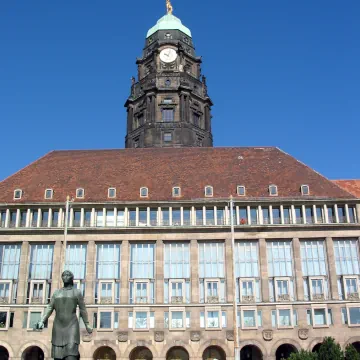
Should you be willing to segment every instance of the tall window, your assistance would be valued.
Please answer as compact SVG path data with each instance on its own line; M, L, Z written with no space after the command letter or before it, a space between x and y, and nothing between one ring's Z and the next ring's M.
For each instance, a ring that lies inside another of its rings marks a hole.
M328 284L326 264L325 245L324 241L321 240L301 241L301 250L302 270L304 278L304 296L305 300L324 300L328 298Z
M79 285L79 288L82 292L84 294L86 273L86 264L87 244L68 244L66 252L66 262L65 269L70 271L74 274L75 286Z
M267 243L268 270L269 274L269 281L270 301L288 301L294 299L294 290L293 275L292 260L291 241L271 241Z
M166 122L170 122L174 121L174 109L172 108L166 108L162 109L162 121Z
M259 266L258 251L258 242L243 242L237 242L235 245L235 274L237 281L237 297L240 302L250 302L261 301Z
M21 248L21 244L11 244L7 245L3 244L5 245L0 245L0 298L3 304L14 302L16 302L17 283L19 271Z
M130 303L154 303L154 297L155 253L155 244L149 243L137 243L135 244L131 244L130 257Z
M181 303L185 302L190 303L190 243L165 243L164 276L165 281L164 288L164 295L165 303Z
M225 302L225 266L224 243L215 242L213 243L199 243L199 266L200 288L200 302L206 302L210 303Z
M200 127L200 123L201 117L198 113L193 112L193 124L197 126L198 127Z
M338 276L338 287L339 295L340 299L355 300L360 300L359 283L359 277L360 273L359 262L359 256L358 241L355 239L344 239L342 240L334 240L334 246L336 270Z
M108 243L100 243L96 245L97 249L96 268L96 273L97 283L95 287L95 302L97 303L106 304L119 303L120 297L120 244Z

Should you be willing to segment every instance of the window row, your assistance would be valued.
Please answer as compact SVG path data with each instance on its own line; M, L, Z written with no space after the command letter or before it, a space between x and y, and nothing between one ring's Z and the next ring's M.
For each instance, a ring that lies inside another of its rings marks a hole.
M231 221L229 207L213 206L199 206L197 207L173 207L165 208L157 207L119 208L83 209L71 208L69 212L68 227L130 227L163 226L219 226L230 225ZM235 206L233 214L233 222L235 226L258 225L295 225L318 224L350 224L358 222L355 205L336 205L284 206ZM0 227L7 228L32 227L36 228L61 227L65 226L65 211L61 209L28 209L0 210Z

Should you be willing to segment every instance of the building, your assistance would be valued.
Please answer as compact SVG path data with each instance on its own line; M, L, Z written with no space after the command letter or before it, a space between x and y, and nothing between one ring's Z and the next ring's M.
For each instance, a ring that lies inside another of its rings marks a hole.
M206 79L200 73L200 59L196 56L190 31L170 12L148 32L143 57L138 59L139 81L133 80L130 97L125 105L128 112L126 150L63 151L51 152L0 183L0 359L23 360L50 359L52 318L42 332L33 330L54 290L61 286L62 261L75 275L75 286L82 289L95 330L92 336L82 333L80 351L82 360L112 359L223 360L234 358L234 330L237 322L242 359L269 360L287 358L290 353L302 349L317 350L324 336L332 336L343 346L352 342L360 349L359 227L360 202L358 197L275 147L231 148L212 148L211 101L207 94ZM68 219L66 257L63 252L66 211L65 199L69 194L71 198ZM238 302L235 318L233 303ZM232 248L232 234L236 244Z

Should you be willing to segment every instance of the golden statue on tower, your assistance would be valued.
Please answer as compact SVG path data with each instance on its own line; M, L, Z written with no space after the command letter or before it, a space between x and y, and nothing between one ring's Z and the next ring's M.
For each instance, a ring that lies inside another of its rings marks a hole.
M168 14L172 15L173 11L173 5L172 7L171 2L170 0L166 0L167 14Z

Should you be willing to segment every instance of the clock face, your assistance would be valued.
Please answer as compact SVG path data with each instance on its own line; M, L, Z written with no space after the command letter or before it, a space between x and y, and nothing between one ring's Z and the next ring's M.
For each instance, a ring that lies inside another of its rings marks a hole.
M171 63L175 61L177 57L177 51L171 48L164 48L160 53L160 60L166 63Z

